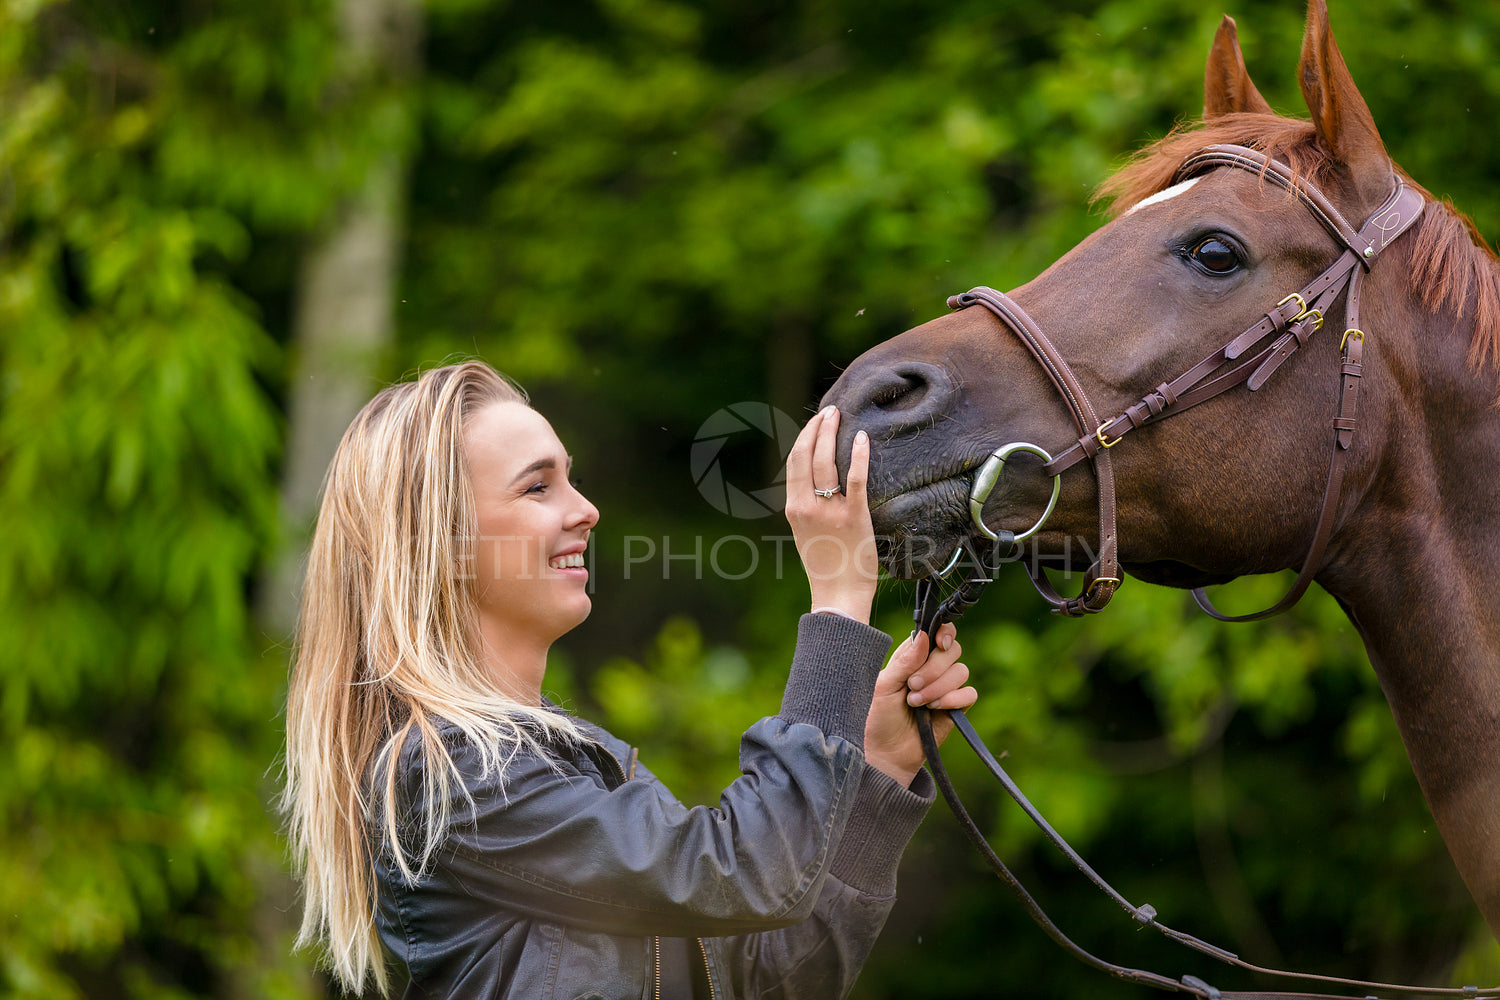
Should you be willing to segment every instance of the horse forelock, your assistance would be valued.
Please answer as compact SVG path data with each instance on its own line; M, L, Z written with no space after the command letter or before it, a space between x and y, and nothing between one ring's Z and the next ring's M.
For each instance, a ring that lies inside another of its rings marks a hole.
M1334 164L1331 156L1317 141L1314 129L1310 122L1273 115L1253 113L1236 113L1216 117L1212 120L1181 125L1137 153L1097 190L1095 200L1110 200L1112 216L1119 216L1144 199L1161 192L1171 185L1180 166L1190 156L1207 145L1230 144L1251 147L1287 164L1297 178L1323 186L1331 180Z
M1449 308L1460 321L1472 315L1475 326L1468 359L1472 367L1500 370L1500 261L1470 220L1445 199L1439 201L1402 171L1402 176L1422 193L1429 203L1409 237L1410 271L1421 304L1432 312ZM1336 161L1318 140L1312 122L1267 114L1235 113L1177 127L1161 139L1143 149L1098 188L1094 200L1109 200L1111 218L1123 215L1144 200L1169 189L1182 162L1207 145L1230 144L1252 147L1288 165L1296 178L1330 191L1337 189Z

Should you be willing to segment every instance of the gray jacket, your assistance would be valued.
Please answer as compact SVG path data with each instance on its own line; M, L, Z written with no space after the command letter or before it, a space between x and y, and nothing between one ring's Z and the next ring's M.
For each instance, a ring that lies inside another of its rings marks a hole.
M662 987L662 957L685 949L713 1000L776 998L826 1000L847 995L893 904L899 856L934 797L925 771L908 790L863 762L863 729L876 675L891 640L873 628L833 615L807 615L800 622L797 648L779 715L759 721L741 738L741 777L726 789L717 808L686 808L636 760L630 748L598 727L587 726L593 745L558 748L554 761L519 753L499 776L482 774L477 754L453 729L450 751L475 805L456 799L443 847L415 884L407 884L383 852L377 850L378 928L384 946L410 973L409 997L491 997L574 1000L680 1000ZM401 755L400 796L406 802L421 801L421 758L414 740Z

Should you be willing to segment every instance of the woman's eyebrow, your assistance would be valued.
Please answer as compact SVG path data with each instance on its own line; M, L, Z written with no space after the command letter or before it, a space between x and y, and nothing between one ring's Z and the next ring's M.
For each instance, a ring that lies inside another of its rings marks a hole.
M553 457L549 456L535 460L518 473L511 481L511 485L539 471L556 469L557 463ZM566 468L570 473L573 463L572 455L566 455Z

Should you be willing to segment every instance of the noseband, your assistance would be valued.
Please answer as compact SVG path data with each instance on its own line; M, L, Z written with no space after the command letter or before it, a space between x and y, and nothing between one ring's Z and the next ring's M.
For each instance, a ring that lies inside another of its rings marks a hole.
M1347 453L1354 435L1364 336L1359 319L1361 280L1380 253L1416 221L1424 205L1423 196L1396 176L1392 194L1358 231L1312 183L1297 178L1288 166L1252 148L1234 145L1212 145L1187 158L1173 178L1174 184L1223 165L1251 171L1296 195L1345 250L1332 265L1297 292L1287 295L1257 322L1178 377L1161 383L1123 412L1101 420L1069 364L1037 324L1011 297L983 285L948 299L950 309L984 306L1029 350L1063 399L1081 436L1055 458L1031 443L1012 442L996 450L977 471L970 499L972 517L982 534L994 540L1005 538L987 527L979 513L1011 453L1024 450L1044 458L1043 472L1053 477L1052 504L1056 500L1061 474L1086 458L1092 461L1097 477L1100 532L1097 559L1086 571L1082 593L1069 599L1058 594L1034 559L1027 569L1038 592L1058 613L1077 617L1102 611L1121 584L1116 521L1116 495L1110 450L1133 430L1182 412L1243 383L1253 392L1263 387L1274 372L1319 329L1338 296L1346 291L1339 411L1333 421L1334 441L1320 517L1300 573L1290 591L1273 607L1250 615L1230 616L1218 612L1200 587L1192 592L1203 611L1222 621L1251 621L1277 614L1295 604L1315 576L1336 519ZM1220 373L1225 364L1238 360L1269 337L1275 337L1241 363ZM1053 508L1051 504L1027 534L1037 531ZM953 569L958 553L941 575Z

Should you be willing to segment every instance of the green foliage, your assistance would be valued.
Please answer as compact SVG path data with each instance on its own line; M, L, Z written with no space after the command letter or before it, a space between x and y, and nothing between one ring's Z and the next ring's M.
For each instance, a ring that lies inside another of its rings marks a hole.
M764 399L797 416L860 350L941 312L945 295L979 283L1010 288L1029 279L1100 223L1088 195L1127 153L1199 111L1203 58L1222 9L1180 0L728 3L616 0L546 4L428 0L424 72L398 78L362 67L342 48L329 2L0 0L0 515L0 714L0 993L19 996L299 994L309 982L265 914L285 907L272 795L286 654L254 633L251 583L271 547L296 256L381 156L412 153L394 373L473 352L523 380L576 455L587 493L601 505L594 618L561 644L549 685L562 700L642 746L642 760L690 801L711 802L735 772L736 733L774 709L805 592L781 524L720 516L694 490L687 458L696 428L725 404ZM1195 615L1180 595L1130 582L1107 614L1079 623L1048 619L1019 578L997 583L961 633L982 699L972 717L1053 822L1135 899L1154 902L1170 922L1258 957L1327 972L1495 980L1498 958L1444 855L1357 637L1332 600L1309 598L1293 617L1226 627ZM1500 231L1499 160L1485 126L1500 116L1500 9L1491 3L1334 2L1333 25L1395 159L1494 234ZM859 989L862 997L1137 994L1057 956L976 866L939 805L910 851L899 908ZM1183 964L1081 888L955 747L953 768L1001 848L1081 939L1110 957L1172 970ZM1274 107L1300 113L1295 74L1301 5L1247 0L1233 8L1252 73ZM756 573L730 580L690 556L735 535L760 554ZM888 631L906 632L905 588L891 585L879 599ZM1236 583L1231 602L1274 597L1273 580ZM738 455L739 473L769 477L778 455ZM632 563L631 538L651 540L656 558Z
M729 645L706 649L698 626L687 618L669 618L640 662L620 656L606 661L592 677L591 696L608 719L612 732L639 747L643 761L687 804L716 804L721 790L738 776L737 741L725 735L743 731L758 718L775 713L780 704L780 688L776 674L752 670L744 652Z
M304 80L279 66L277 12L260 5L197 24L172 7L108 12L78 4L36 3L0 7L0 228L0 518L0 636L4 636L0 798L0 992L16 997L207 995L235 987L263 995L286 994L304 974L281 953L264 956L254 928L278 883L282 849L268 811L285 663L280 654L264 660L248 614L248 582L267 549L274 523L280 419L264 385L278 374L283 355L235 277L262 221L307 223L326 210L340 179L332 169L319 191L312 155L285 126L320 84L316 39L290 39ZM342 162L358 155L329 136ZM253 110L267 103L282 113L257 119Z

